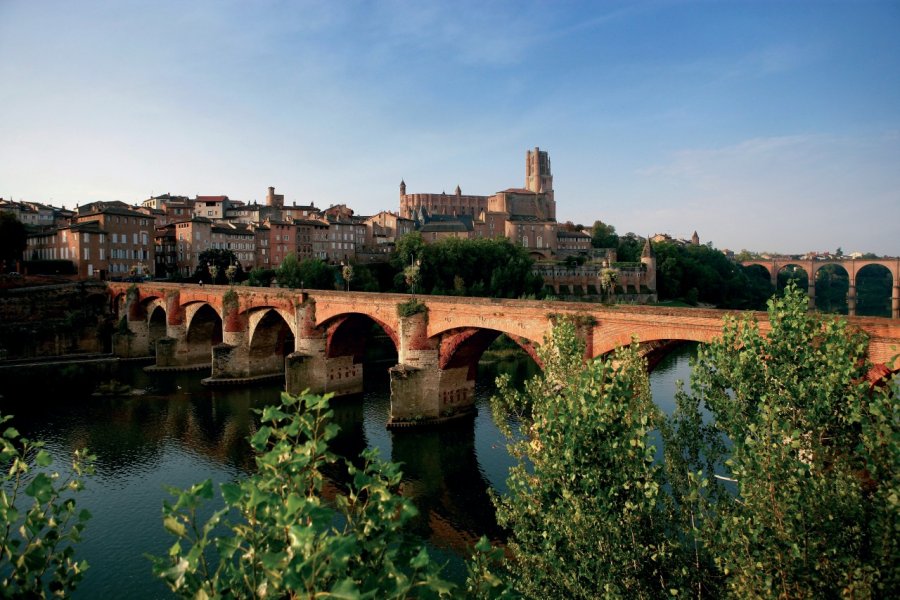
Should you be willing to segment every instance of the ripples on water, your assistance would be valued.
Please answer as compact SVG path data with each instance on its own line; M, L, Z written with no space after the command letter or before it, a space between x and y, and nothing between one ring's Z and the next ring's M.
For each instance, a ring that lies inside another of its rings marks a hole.
M248 438L259 423L252 409L278 401L281 389L279 383L241 389L210 389L200 385L201 374L184 374L151 380L138 366L122 378L138 388L156 388L146 395L123 398L103 398L60 396L40 401L5 399L2 413L15 415L14 424L24 436L45 441L56 462L53 468L66 472L66 461L73 448L86 447L97 455L96 473L76 500L94 514L76 551L92 565L74 597L147 598L172 597L165 586L153 577L145 554L163 555L175 540L162 528L161 509L167 487L184 488L208 478L216 485L242 477L254 469ZM447 575L456 580L464 577L463 557L481 534L502 540L487 490L505 491L505 477L513 461L491 415L489 399L494 390L491 373L481 373L476 388L477 415L473 420L427 431L391 433L386 428L390 405L386 373L367 378L365 393L360 397L332 401L342 431L335 443L335 451L351 458L367 447L377 448L382 458L403 463L402 493L415 501L420 513L411 526L415 534L426 540L436 558L449 562ZM688 360L693 348L680 348L660 363L650 378L655 401L670 413L676 378L688 379Z

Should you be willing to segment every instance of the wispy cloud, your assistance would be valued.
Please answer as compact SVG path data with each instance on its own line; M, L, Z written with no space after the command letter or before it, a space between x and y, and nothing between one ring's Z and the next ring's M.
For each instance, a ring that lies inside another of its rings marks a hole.
M679 223L681 229L704 228L717 232L717 243L734 247L760 247L761 240L769 240L763 246L799 250L819 248L828 239L849 247L885 252L896 244L896 223L900 222L900 171L889 166L900 164L900 141L894 130L889 132L850 136L813 134L754 138L718 148L685 149L674 153L668 161L637 170L636 175L648 188L667 190L657 203L647 201L641 215L658 227ZM674 212L665 205L680 207Z

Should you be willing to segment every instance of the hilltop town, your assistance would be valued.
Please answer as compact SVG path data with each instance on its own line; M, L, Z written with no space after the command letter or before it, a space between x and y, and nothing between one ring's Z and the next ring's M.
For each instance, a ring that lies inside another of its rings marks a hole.
M458 185L453 193L408 193L405 181L399 183L399 210L384 210L373 215L359 215L347 204L320 207L285 203L285 196L269 186L263 203L241 201L225 195L157 195L132 206L122 201L84 203L71 210L33 202L16 202L0 199L0 211L9 212L29 227L25 259L33 261L71 261L79 278L120 279L134 275L170 279L189 278L198 270L204 250L230 250L243 270L278 268L290 254L299 260L318 259L333 264L369 264L388 261L400 237L418 231L427 245L449 238L473 239L504 238L525 249L536 262L535 270L558 292L560 285L587 287L595 285L600 269L617 269L624 290L652 294L655 289L655 263L648 243L640 263L619 265L615 249L593 249L591 232L571 223L558 223L549 153L538 148L526 152L524 187L510 187L489 196L464 195ZM560 271L556 266L567 259L577 270ZM696 233L688 243L700 244ZM660 233L658 239L672 239Z

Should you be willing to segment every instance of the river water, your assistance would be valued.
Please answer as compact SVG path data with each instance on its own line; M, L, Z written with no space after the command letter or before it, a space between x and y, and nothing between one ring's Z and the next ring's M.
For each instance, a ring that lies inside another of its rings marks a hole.
M97 456L96 471L76 500L93 514L77 550L77 557L91 564L74 598L171 598L166 587L153 577L146 554L164 555L174 540L162 527L161 509L167 486L184 488L208 478L216 484L247 476L254 466L247 438L257 423L252 409L277 402L282 386L277 383L237 389L209 389L200 384L201 373L149 377L135 364L121 378L150 392L141 396L100 398L66 395L37 399L39 392L18 399L8 392L0 408L3 414L14 414L13 425L29 438L44 440L55 461L53 468L66 472L66 459L73 449L86 446ZM377 448L382 457L403 463L402 493L414 501L420 512L412 530L427 543L432 554L448 564L445 573L451 580L464 578L463 558L481 534L500 541L504 536L497 526L487 489L504 492L507 469L514 463L507 452L505 439L494 424L489 405L497 365L481 368L476 389L477 416L472 420L424 432L389 432L385 427L389 412L389 389L384 367L367 370L366 392L359 397L332 401L342 431L333 449L344 456L356 456L364 447ZM668 413L673 408L676 379L688 380L694 346L683 346L666 357L650 375L654 401ZM522 376L533 372L533 363L501 363L500 367Z

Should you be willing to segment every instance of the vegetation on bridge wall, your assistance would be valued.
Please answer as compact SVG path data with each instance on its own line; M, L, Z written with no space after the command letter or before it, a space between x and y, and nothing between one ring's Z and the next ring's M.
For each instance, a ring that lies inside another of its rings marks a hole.
M222 300L225 313L231 313L237 311L239 308L239 297L235 290L229 288L223 295Z
M397 305L397 313L399 317L404 318L410 317L419 314L428 312L427 306L422 302L414 298L413 298L405 302Z

